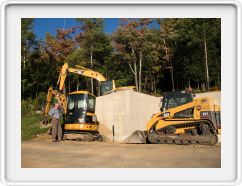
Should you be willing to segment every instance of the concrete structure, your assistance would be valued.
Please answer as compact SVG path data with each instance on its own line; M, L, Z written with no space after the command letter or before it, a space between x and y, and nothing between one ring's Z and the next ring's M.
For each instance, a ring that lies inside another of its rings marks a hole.
M114 141L122 141L136 130L140 130L144 131L147 123L153 114L159 112L160 107L159 106L160 101L160 97L157 97L144 94L129 90L122 91L118 91L105 96L97 97L96 102L96 110L97 118L100 124L99 129L100 133L107 137L109 140L113 140L113 126L114 128ZM210 97L214 98L216 104L220 105L220 101L221 93L219 92L210 92L206 93L196 94L196 97L210 96Z
M97 118L100 123L99 128L100 133L106 136L109 140L113 140L113 132L112 128L114 127L114 141L121 141L124 139L136 130L145 130L146 123L151 117L155 113L159 112L159 106L160 98L129 90L122 91L118 91L105 96L97 97L96 104L96 110Z

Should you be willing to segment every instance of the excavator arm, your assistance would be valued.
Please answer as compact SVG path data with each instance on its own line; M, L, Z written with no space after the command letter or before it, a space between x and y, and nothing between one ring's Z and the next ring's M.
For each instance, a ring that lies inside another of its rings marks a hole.
M100 94L102 95L110 93L117 90L125 90L130 89L134 90L134 86L116 88L115 81L113 80L108 80L100 73L90 69L77 65L76 64L74 68L70 67L69 67L68 63L66 63L62 66L58 80L57 85L59 85L59 90L62 91L63 91L64 87L64 85L68 72L77 74L91 78L95 79L96 80L100 83Z
M77 65L75 65L75 68L72 68L68 66L68 63L65 63L62 67L58 80L57 85L59 85L59 90L63 90L64 88L64 83L66 79L67 74L68 72L77 74L88 77L95 79L99 82L106 81L106 78L100 73L84 67Z

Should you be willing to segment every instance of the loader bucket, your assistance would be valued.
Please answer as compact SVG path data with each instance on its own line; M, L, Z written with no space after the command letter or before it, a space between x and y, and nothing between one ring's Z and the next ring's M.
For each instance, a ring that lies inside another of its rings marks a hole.
M140 143L143 144L141 143L146 143L146 135L144 131L137 130L134 132L122 141L122 143L132 144L136 144Z

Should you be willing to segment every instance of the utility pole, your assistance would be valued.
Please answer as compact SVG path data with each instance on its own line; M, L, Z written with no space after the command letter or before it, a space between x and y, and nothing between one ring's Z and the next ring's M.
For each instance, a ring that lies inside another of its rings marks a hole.
M206 35L204 23L204 19L203 22L203 32L204 46L205 60L205 64L206 78L206 86L208 92L209 90L209 77L208 64L207 49Z

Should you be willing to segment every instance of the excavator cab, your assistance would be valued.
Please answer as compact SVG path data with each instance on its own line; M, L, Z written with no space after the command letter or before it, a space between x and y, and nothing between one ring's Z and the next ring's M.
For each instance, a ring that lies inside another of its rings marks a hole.
M114 89L115 91L115 85L114 80L107 80L105 81L101 81L100 84L100 94L101 96L104 95L111 93Z
M97 118L95 114L95 101L96 97L90 93L86 91L77 91L69 94L67 100L67 109L65 119L64 127L63 127L65 136L66 135L71 134L77 134L90 133L97 134L98 132L98 127Z
M67 108L66 119L66 123L83 123L87 122L92 123L93 121L92 117L88 117L87 114L94 113L95 111L95 96L91 95L90 93L86 93L83 91L80 91L69 94L69 95L67 99Z

